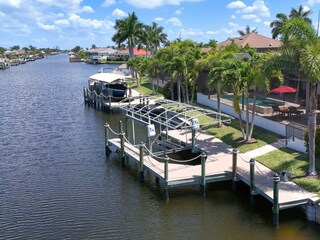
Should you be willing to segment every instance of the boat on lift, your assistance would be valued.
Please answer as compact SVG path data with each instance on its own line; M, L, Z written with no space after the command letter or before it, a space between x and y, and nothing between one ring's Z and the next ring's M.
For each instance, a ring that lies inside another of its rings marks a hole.
M103 95L118 98L126 97L125 96L128 90L128 85L126 81L125 82L125 77L122 75L111 73L100 72L89 77L89 90L91 91L95 91L99 96L102 92Z

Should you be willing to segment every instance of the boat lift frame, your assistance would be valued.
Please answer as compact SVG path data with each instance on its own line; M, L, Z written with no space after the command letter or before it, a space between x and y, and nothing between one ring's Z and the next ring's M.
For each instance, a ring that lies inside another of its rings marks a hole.
M221 113L211 110L191 105L157 97L153 96L139 96L137 97L126 98L124 101L128 101L129 103L124 105L120 104L120 109L126 112L126 116L131 119L142 124L147 125L151 124L151 120L152 121L162 126L166 129L185 129L192 128L192 120L202 116L210 116L213 120L203 121L199 125L203 125L218 124L219 122L224 123L230 124L233 117L226 114ZM159 114L154 114L153 111L158 107L164 110ZM139 104L130 104L130 102L139 99ZM181 120L179 121L175 120L178 118Z

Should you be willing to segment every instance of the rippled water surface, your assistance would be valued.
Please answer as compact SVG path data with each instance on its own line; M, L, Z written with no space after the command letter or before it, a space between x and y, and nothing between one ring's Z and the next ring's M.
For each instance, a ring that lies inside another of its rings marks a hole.
M117 160L106 160L104 150L104 124L107 120L115 128L123 115L118 112L109 114L98 111L84 105L82 92L89 76L96 73L101 66L78 63L68 63L68 55L57 55L0 71L0 188L0 239L320 239L319 225L312 224L306 221L303 213L296 209L282 211L280 215L280 227L277 229L272 226L272 213L270 204L259 198L255 207L250 209L248 189L240 186L238 194L232 193L229 183L209 185L206 198L200 196L198 187L170 190L170 202L163 201L161 188L149 177L145 183L139 183L137 172L133 166L129 169L122 169ZM137 134L141 134L143 128L136 126Z

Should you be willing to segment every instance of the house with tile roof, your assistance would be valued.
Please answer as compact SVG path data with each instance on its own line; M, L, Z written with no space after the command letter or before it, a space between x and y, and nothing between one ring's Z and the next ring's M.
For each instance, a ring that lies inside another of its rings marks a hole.
M218 44L217 45L217 49L222 48L229 45L233 42L239 46L244 47L247 45L252 48L256 49L259 52L264 52L277 49L281 46L281 41L270 38L259 34L254 32L238 37L232 38L230 38Z

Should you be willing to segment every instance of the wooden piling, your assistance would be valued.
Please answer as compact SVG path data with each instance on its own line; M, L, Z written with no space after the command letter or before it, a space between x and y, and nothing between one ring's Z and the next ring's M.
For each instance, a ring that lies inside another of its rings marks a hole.
M143 146L143 142L141 142L139 146L139 161L140 159L139 165L139 169L140 181L142 181L143 183L144 179L144 157Z
M109 143L109 124L107 123L104 125L105 129L105 150L106 156L109 156L110 152Z
M111 106L111 95L109 95L108 98L108 107L110 111L112 107Z
M203 151L201 154L201 182L200 186L202 195L205 196L206 192L205 194L206 182L206 155Z
M196 150L195 149L195 141L196 129L194 128L192 128L192 141L191 139L192 143L192 148L191 149L193 154Z
M232 168L232 188L234 192L236 189L237 173L237 156L238 152L237 149L233 149L232 156L233 161Z
M253 159L250 159L250 202L253 207L254 204L255 187L255 159L251 158Z
M121 145L120 155L122 167L125 167L125 152L124 139L125 135L123 131L123 125L121 119L119 122L119 132L121 133L119 133Z
M279 224L279 186L280 178L278 174L275 174L273 177L273 209L272 207L273 213L273 225L278 226Z
M165 156L164 163L164 193L166 201L170 200L169 199L169 195L168 180L168 166L169 158L166 154Z

